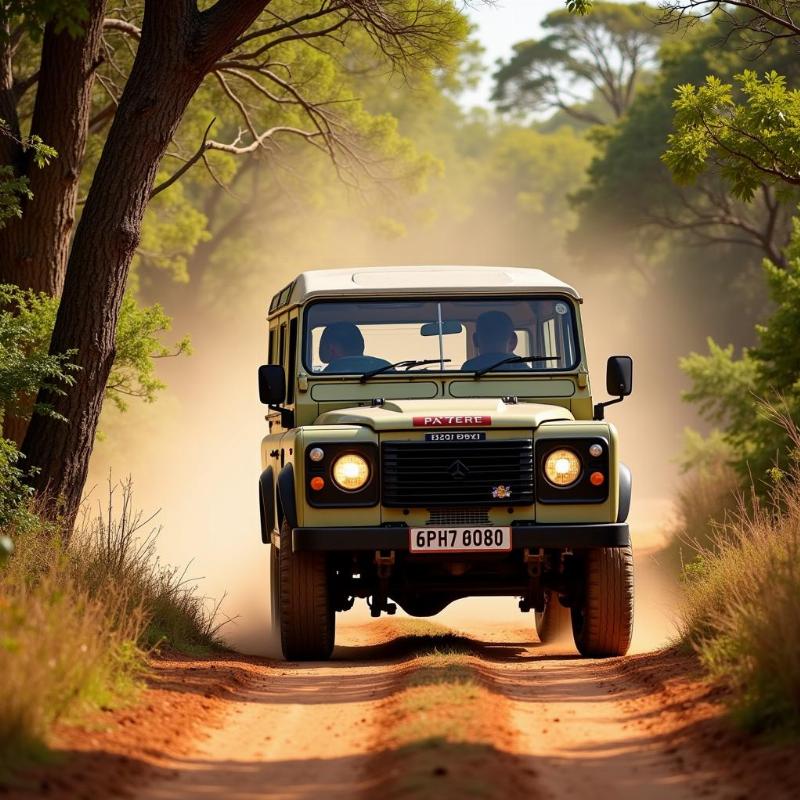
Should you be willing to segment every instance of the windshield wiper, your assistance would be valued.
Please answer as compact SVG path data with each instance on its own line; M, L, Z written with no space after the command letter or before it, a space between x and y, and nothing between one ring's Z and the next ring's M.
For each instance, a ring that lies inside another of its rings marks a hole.
M473 374L474 377L480 377L496 368L505 364L530 362L549 361L557 361L561 358L558 356L510 356L495 363L487 367L476 370Z
M434 358L436 359L414 360L403 360L392 364L388 364L362 374L360 378L360 382L364 383L370 378L377 375L399 367L405 367L407 372L413 367L423 366L428 364L441 363L449 363L452 359L446 359Z

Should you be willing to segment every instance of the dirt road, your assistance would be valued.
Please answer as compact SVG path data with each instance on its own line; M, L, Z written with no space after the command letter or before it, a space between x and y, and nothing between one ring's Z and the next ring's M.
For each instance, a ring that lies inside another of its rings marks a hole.
M769 798L798 796L797 747L761 745L735 734L723 720L718 696L703 683L690 656L668 652L593 663L579 658L566 646L541 647L527 628L511 628L482 621L474 622L467 633L402 619L343 627L334 660L324 664L289 664L236 656L196 660L159 660L142 705L61 733L62 749L69 750L67 762L36 776L23 791L7 793L8 797L95 798L122 796L148 800L287 798L447 798L454 797L611 798Z
M149 768L126 778L126 794L141 800L224 797L239 800L260 798L431 797L637 798L758 797L758 784L736 778L736 737L720 726L718 706L701 682L685 671L692 666L685 656L670 654L592 663L576 657L565 647L543 648L526 628L511 629L479 621L466 636L440 627L400 620L345 627L333 661L326 664L287 664L236 660L223 662L217 680L230 686L212 718L200 726L193 740L169 756L170 745L158 744L140 756ZM195 672L192 696L207 696L203 674L210 662L168 663L158 691ZM763 797L791 796L791 779L784 788L772 781Z
M356 798L566 798L570 800L720 798L800 797L800 748L744 737L727 722L720 692L705 683L692 656L653 648L665 638L664 612L673 600L641 559L634 655L602 662L578 658L571 642L545 647L536 641L531 618L477 599L432 623L408 619L341 619L334 658L329 663L299 664L233 654L197 659L176 656L155 659L149 687L136 707L114 710L59 732L57 744L64 760L29 776L22 789L0 791L2 799L41 797L69 800L125 796L138 800Z

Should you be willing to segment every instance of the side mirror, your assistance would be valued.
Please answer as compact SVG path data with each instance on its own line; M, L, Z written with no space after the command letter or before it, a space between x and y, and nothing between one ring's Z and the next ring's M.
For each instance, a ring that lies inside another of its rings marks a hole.
M608 359L606 381L608 394L617 399L595 404L594 409L594 420L604 420L606 407L620 402L632 393L632 384L633 362L631 356L613 356Z
M284 371L282 366L278 365L261 365L258 370L259 397L262 403L269 406L274 406L282 404L286 397L286 380Z
M632 392L632 383L633 361L630 356L612 356L608 359L607 366L607 374L606 381L608 394L614 397L624 397L629 396Z

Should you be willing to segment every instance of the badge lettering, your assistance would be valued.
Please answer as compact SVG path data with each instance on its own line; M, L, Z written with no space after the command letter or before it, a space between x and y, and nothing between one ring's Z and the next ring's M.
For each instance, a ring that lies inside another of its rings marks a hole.
M417 416L413 418L413 426L426 428L437 427L483 427L492 425L492 417L484 415L445 415L441 416Z

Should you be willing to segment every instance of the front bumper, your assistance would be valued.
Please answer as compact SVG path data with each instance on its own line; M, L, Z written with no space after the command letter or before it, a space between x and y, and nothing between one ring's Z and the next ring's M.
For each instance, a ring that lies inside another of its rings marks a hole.
M629 526L625 523L583 524L550 524L512 523L512 550L548 548L581 550L603 547L625 547L631 544ZM292 547L294 552L305 551L354 552L361 551L409 551L409 528L404 526L389 527L372 526L368 527L334 528L329 527L295 528L292 534Z

